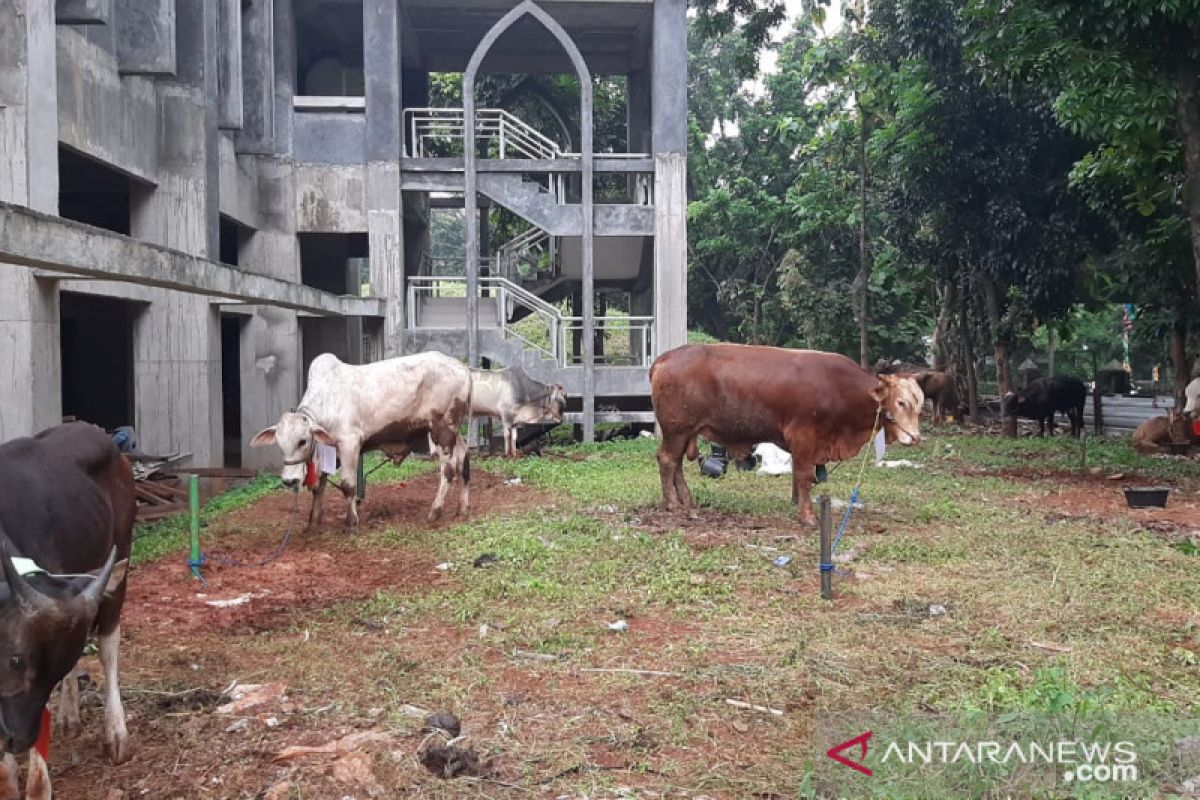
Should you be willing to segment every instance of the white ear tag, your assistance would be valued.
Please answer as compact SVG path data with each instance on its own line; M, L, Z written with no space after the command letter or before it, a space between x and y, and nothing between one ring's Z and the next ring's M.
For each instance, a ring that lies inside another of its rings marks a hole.
M332 474L337 472L337 451L335 447L320 442L316 442L316 460L319 471L324 474Z

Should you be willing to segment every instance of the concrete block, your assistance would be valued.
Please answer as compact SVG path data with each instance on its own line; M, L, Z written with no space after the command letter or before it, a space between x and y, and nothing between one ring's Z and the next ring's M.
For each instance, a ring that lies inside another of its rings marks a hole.
M118 64L121 74L141 74L174 75L176 71L176 12L174 0L114 0L114 8Z
M362 166L331 166L297 165L295 170L296 182L296 201L295 216L297 230L307 232L330 232L351 233L368 231L366 196L366 168Z
M58 25L108 25L112 22L113 8L113 0L55 0L55 19Z
M368 121L364 115L354 114L303 112L294 115L293 157L297 163L305 163L343 165L364 164L366 160Z

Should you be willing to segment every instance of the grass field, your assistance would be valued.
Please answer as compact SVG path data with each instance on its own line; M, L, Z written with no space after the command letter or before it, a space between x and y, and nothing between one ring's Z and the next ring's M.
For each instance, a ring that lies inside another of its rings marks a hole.
M1078 445L1067 438L1003 440L941 432L889 457L913 459L920 468L867 468L862 489L866 509L855 512L840 551L849 576L835 578L835 600L819 598L816 534L795 526L788 479L733 472L708 481L689 463L687 477L703 509L694 516L661 512L653 440L558 448L542 459L474 459L481 483L468 521L434 527L387 504L430 485L428 462L385 468L372 478L362 532L349 539L332 511L321 533L295 535L288 558L221 584L223 590L252 592L321 557L339 565L290 593L285 607L229 619L197 601L182 568L185 526L176 519L139 531L131 587L154 585L128 602L123 679L138 756L122 768L107 767L98 751L98 707L89 707L83 739L61 745L75 763L56 766L56 797L89 797L98 777L128 797L661 797L836 797L1169 796L1190 766L1172 761L1171 742L1200 730L1200 462L1139 457L1123 444L1089 443L1087 468L1080 474ZM997 721L1014 727L1105 720L1109 735L1148 730L1134 785L1066 783L1051 769L1022 778L983 766L935 774L877 766L869 780L823 756L841 733L872 725L879 740L940 725L941 735ZM252 555L270 549L286 525L289 501L266 476L206 510L206 546ZM484 777L444 780L423 769L414 756L425 737L411 707L454 712L486 768ZM233 680L286 683L289 703L239 727L211 707ZM272 757L289 744L320 744L357 731L380 735L352 753L277 762ZM1123 511L1121 485L1168 482L1175 488L1167 512ZM835 470L826 491L844 501L858 465ZM161 625L137 604L153 602L187 612ZM498 559L490 568L471 566L484 553ZM396 562L395 573L371 571L386 559Z

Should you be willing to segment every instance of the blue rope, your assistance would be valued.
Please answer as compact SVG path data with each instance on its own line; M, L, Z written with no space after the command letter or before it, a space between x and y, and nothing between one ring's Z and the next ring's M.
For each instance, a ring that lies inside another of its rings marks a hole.
M837 552L838 546L846 530L854 508L859 498L859 488L857 484L853 488L841 522L831 546L831 559ZM822 573L833 572L840 577L846 577L848 573L835 567L833 563L823 563L818 564Z

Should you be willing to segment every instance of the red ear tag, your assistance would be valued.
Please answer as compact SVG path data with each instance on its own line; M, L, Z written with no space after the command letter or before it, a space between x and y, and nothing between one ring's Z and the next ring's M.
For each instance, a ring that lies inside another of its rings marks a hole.
M51 733L51 716L48 708L43 710L38 737L35 744L34 748L41 756L44 761L48 764ZM75 680L74 675L69 675L68 680Z
M317 465L315 458L307 462L306 474L304 482L304 486L307 488L315 487L318 483L319 477Z

